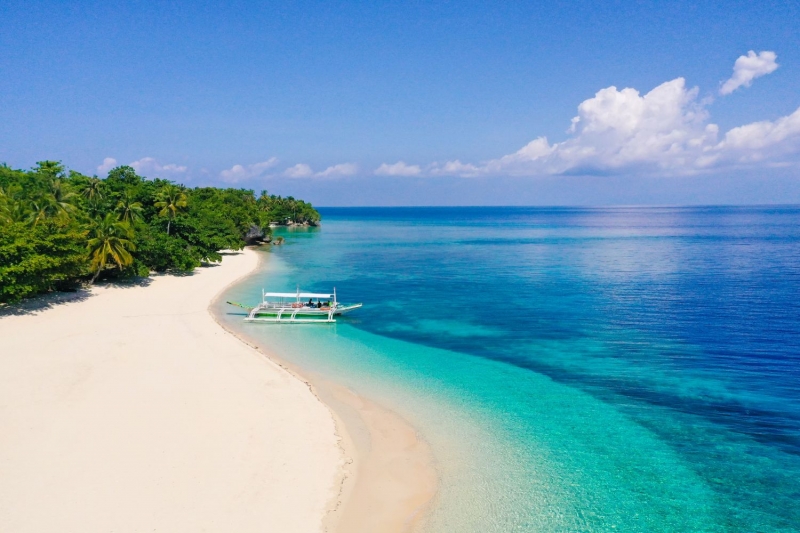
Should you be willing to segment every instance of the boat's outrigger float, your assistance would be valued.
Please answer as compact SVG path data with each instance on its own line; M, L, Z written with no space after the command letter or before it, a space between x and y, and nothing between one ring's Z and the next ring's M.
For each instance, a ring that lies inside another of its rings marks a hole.
M335 288L332 294L312 293L305 293L298 290L294 293L271 293L262 291L262 302L253 308L234 302L227 303L240 307L249 311L248 316L243 320L251 322L286 323L330 323L335 322L335 317L362 307L362 303L352 304L343 304L338 302Z

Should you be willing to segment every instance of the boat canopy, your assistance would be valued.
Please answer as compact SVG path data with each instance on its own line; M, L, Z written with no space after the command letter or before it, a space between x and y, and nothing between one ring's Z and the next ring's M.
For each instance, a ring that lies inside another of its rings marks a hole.
M297 292L287 293L280 293L266 292L262 294L264 297L289 298L319 298L330 299L334 298L334 294L312 293Z

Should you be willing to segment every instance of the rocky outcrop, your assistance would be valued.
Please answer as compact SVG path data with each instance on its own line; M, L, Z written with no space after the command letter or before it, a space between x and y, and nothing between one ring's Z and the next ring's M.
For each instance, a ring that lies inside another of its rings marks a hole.
M247 233L245 234L244 239L248 245L252 245L264 243L270 241L269 237L262 228L256 225L252 225L249 229Z

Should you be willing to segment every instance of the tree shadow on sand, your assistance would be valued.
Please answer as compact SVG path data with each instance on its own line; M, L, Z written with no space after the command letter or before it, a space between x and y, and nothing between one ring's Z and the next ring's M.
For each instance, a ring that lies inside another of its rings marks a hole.
M0 318L7 316L14 316L34 314L53 308L63 304L85 300L92 296L91 292L88 288L82 287L74 291L70 291L54 292L33 297L14 304L0 304Z
M57 291L29 298L15 304L0 304L0 317L24 315L39 313L63 304L85 300L93 296L90 285L83 285L73 291ZM103 280L96 282L95 287L132 288L147 287L158 277L165 276L188 277L195 275L197 270L189 271L178 271L154 272L148 277L138 277L122 279ZM221 266L221 262L203 262L199 268L212 268ZM223 256L241 255L241 251L225 251L219 253Z
M54 291L46 294L38 295L14 304L0 304L0 317L26 315L39 313L64 304L87 300L93 296L90 285L82 285L73 291ZM150 278L137 278L96 282L95 287L135 288L148 286L154 281Z

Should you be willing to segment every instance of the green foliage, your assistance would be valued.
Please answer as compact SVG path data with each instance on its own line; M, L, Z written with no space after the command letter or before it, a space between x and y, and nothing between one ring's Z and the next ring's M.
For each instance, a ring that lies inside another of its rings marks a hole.
M29 296L104 277L146 276L152 271L190 271L205 262L221 260L220 250L243 248L248 235L269 234L269 224L319 224L320 215L310 204L293 198L269 195L264 190L257 200L252 190L208 188L189 189L162 179L145 179L128 166L113 168L105 180L66 170L60 162L42 161L29 171L19 170L0 164L0 302L11 302Z
M285 198L280 196L270 195L264 189L257 201L265 219L268 223L279 224L300 224L317 225L320 220L320 215L310 204L301 200L297 200L290 196Z
M135 245L131 240L134 235L129 223L118 221L113 213L108 213L103 219L97 222L91 233L91 237L88 241L87 248L91 262L91 267L94 272L91 282L95 281L100 274L109 264L113 263L121 270L133 264L134 260L130 252L135 251Z
M178 187L171 184L166 184L156 194L156 201L154 205L158 210L158 216L168 218L167 229L168 236L170 232L170 225L177 215L185 209L188 205L188 198L182 187Z
M18 222L0 227L0 302L15 302L23 298L47 291L68 289L88 272L88 261L85 249L86 241L85 232L75 227L64 227L51 222L44 222L35 226Z
M136 201L132 194L130 192L126 192L122 198L118 202L115 210L118 215L118 219L131 225L142 221L142 213L143 211L141 202Z
M183 239L167 235L161 227L144 226L137 231L134 240L136 248L135 263L137 270L143 266L150 270L161 272L172 270L181 271L190 271L199 266L202 262Z

